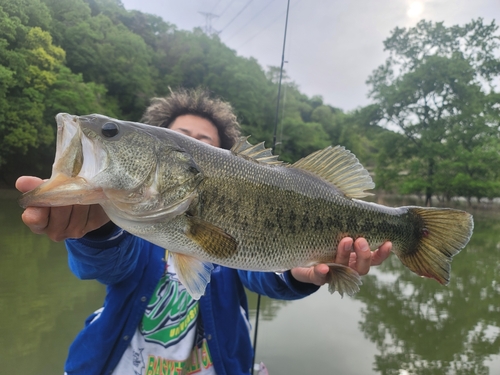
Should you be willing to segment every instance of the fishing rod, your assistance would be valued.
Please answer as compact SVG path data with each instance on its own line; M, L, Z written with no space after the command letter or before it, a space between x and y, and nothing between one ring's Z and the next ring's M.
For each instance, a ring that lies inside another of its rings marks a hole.
M289 10L290 0L288 0L287 5L284 34L283 44L282 51L282 56L280 70L280 74L278 86L278 93L276 110L275 117L275 122L273 139L272 152L274 153L277 141L277 132L279 120L279 108L280 104L281 92L282 80L285 60L285 52L286 40L288 21Z
M272 149L272 153L274 154L276 148L277 138L277 132L279 121L279 109L280 103L283 72L285 60L285 51L287 31L289 14L290 0L287 0L287 8L286 12L284 34L282 50L282 54L278 87L277 103L276 108L274 129ZM254 375L257 344L258 325L259 319L260 308L261 300L261 294L258 294L257 301L254 336L254 350L252 371L252 375Z

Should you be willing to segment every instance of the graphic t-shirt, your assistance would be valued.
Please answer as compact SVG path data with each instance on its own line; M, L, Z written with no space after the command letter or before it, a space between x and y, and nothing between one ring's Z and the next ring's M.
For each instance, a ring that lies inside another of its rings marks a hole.
M172 259L169 255L165 273L159 282L146 309L144 316L120 362L114 370L113 375L165 375L192 374L215 375L214 369L205 337L202 321L199 317L199 302L193 299L178 280Z

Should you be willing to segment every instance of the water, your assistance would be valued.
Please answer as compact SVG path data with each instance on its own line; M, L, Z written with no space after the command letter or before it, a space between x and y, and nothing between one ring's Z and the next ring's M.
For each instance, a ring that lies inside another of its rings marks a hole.
M303 300L287 302L263 298L257 345L257 362L264 361L271 375L310 374L456 375L500 374L500 215L494 211L475 212L475 229L470 244L454 259L450 285L444 288L434 281L419 278L405 269L394 256L364 277L361 292L354 298L330 295L325 287L315 294ZM104 287L95 281L80 281L68 271L66 252L62 243L55 243L42 236L32 234L20 221L21 210L15 200L18 193L0 190L0 374L24 373L34 375L62 374L67 348L89 314L101 306L104 296ZM256 295L249 293L250 306L256 306ZM252 322L255 312L251 310Z

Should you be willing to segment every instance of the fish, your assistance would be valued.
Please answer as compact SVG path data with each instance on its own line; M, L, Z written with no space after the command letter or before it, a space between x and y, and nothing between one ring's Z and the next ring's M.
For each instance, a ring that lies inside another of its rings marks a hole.
M308 267L323 263L329 265L329 291L352 296L360 290L361 278L353 268L335 263L337 247L343 237L366 238L372 251L388 240L392 242L392 251L408 269L419 276L432 278L445 285L449 283L452 258L466 246L472 235L474 224L472 214L457 209L413 206L391 207L362 200L375 185L369 173L352 153L341 146L329 147L315 152L292 164L284 163L261 142L253 145L244 136L229 150L217 148L166 128L115 119L99 114L78 116L60 112L56 117L57 127L56 153L50 179L20 197L19 203L22 207L35 206L41 207L100 204L112 222L128 232L164 248L172 255L180 281L196 300L203 295L215 264L237 269L268 272L282 272L297 267Z

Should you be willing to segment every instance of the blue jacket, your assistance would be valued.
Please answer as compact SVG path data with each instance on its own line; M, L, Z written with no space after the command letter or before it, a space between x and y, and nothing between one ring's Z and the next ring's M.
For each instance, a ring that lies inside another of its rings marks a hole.
M102 314L93 322L95 313L88 318L84 327L70 347L65 369L68 375L84 375L110 374L118 363L142 318L148 303L157 285L165 270L165 250L144 240L115 227L112 233L103 238L88 235L78 240L67 240L66 244L69 254L69 264L72 271L81 279L96 279L108 286ZM243 285L255 292L274 298L290 300L302 298L316 291L318 287L311 284L300 283L292 278L289 272L279 275L272 273L242 271L214 265L211 281L208 285L204 296L200 297L200 311L210 352L217 375L236 375L251 373L253 352L246 322L239 306L243 307L248 318L248 307Z

